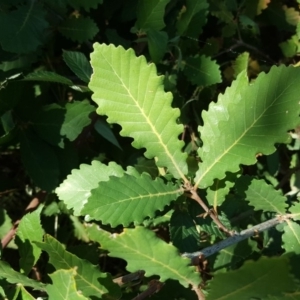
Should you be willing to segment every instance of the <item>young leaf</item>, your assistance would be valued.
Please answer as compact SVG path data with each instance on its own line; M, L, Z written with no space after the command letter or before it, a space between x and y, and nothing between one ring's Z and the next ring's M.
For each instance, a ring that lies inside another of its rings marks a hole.
M245 53L240 54L236 59L233 64L234 75L235 79L243 70L247 71L249 58L249 53L247 52L243 52Z
M70 86L73 85L72 81L65 77L53 72L49 71L34 71L36 72L29 73L29 74L25 76L24 81L40 81L53 82L63 84Z
M178 280L183 286L187 287L191 285L196 288L200 282L200 277L190 265L190 261L180 256L177 249L172 245L166 243L157 237L154 232L151 231L142 227L137 227L134 229L125 229L123 233L119 234L111 234L103 230L99 229L94 225L88 228L87 230L91 239L100 243L102 248L106 249L110 252L109 256L121 258L127 260L127 271L134 272L140 270L145 270L147 276L159 275L162 282L168 279Z
M49 257L49 261L57 270L62 269L69 270L77 267L75 278L77 289L81 291L84 296L89 297L95 296L99 297L100 296L104 299L119 299L120 291L117 285L113 283L112 278L108 274L100 272L98 268L86 260L81 259L76 256L65 250L62 244L49 235L44 235L44 243L36 242L36 245L48 253Z
M285 214L286 210L287 204L285 203L287 199L280 192L276 190L272 186L268 184L263 180L259 180L252 178L249 176L241 176L236 183L236 188L239 194L248 201L249 201L249 205L254 206L255 210L260 210L276 212L278 214Z
M80 52L72 51L67 51L63 50L63 58L65 62L72 71L83 81L89 83L92 72L92 69L89 62L84 54Z
M187 0L186 3L184 10L180 16L178 21L177 24L177 34L180 35L184 34L195 20L199 21L199 19L201 19L202 26L198 26L197 31L199 35L201 32L200 30L205 23L206 19L204 16L207 14L208 5L207 0ZM199 18L200 14L202 18ZM195 36L194 34L193 37Z
M207 300L224 299L256 299L254 298L264 299L269 295L279 295L283 297L284 292L288 292L295 288L294 280L290 273L288 259L281 257L276 257L272 258L262 258L257 261L247 261L240 269L223 273L217 273L209 284L210 290Z
M3 50L4 50L16 53L28 53L32 51L35 51L38 46L42 44L44 31L48 28L48 23L45 17L45 11L40 4L34 1L30 1L14 10L1 10L0 15L0 42Z
M89 197L90 197L92 189L97 188L99 182L108 181L110 176L123 176L124 171L120 166L113 162L112 162L107 166L103 164L98 161L93 161L90 165L82 164L79 170L72 170L72 174L68 176L66 180L56 189L56 194L58 195L59 199L63 201L69 209L73 208L75 217L76 216L80 215L80 212Z
M219 66L216 62L205 56L196 57L188 58L184 69L184 73L190 82L196 85L201 86L206 86L214 84L221 82L221 75L220 71Z
M71 103L67 103L65 107L66 111L65 118L61 128L61 134L66 136L70 141L74 141L82 131L84 127L85 127L91 123L91 120L89 116L91 112L93 112L95 108L86 100L82 101L75 101Z
M127 227L132 221L139 224L147 217L154 217L156 211L161 210L173 200L177 198L183 191L182 189L177 187L172 184L166 184L159 178L153 181L149 174L145 173L137 177L126 174L122 177L110 177L108 182L101 182L97 188L92 190L87 202L81 212L82 215L88 215L92 219L100 220L105 224L111 224L112 228L120 224Z
M164 18L165 6L171 1L169 0L156 0L148 1L140 0L138 1L137 12L137 20L135 26L137 28L141 31L144 31L148 29L159 30L163 29L165 27Z
M28 274L34 265L37 261L42 251L31 241L42 241L44 232L41 225L40 220L40 214L42 209L42 205L36 210L27 214L22 218L18 226L17 234L15 239L15 243L17 244L20 255L20 266L22 270L25 274Z
M52 281L52 284L47 285L46 290L47 293L49 297L49 300L64 300L68 299L81 300L86 300L89 298L84 297L80 292L76 290L76 283L74 277L76 273L75 269L72 269L68 270L59 270L49 275Z
M121 132L122 135L134 138L133 146L137 148L146 147L145 157L149 158L158 157L157 163L159 167L167 167L172 174L177 178L184 178L187 173L186 155L180 151L184 143L180 141L176 138L183 130L183 126L175 123L179 115L179 110L171 108L171 103L172 97L170 93L164 93L162 77L157 77L155 65L147 63L144 57L136 57L132 48L126 51L121 47L94 44L94 51L91 56L92 66L94 70L89 87L94 91L92 98L100 107L96 110L100 114L104 114L108 115L108 122L112 122L119 123L123 128Z
M95 22L89 17L84 17L74 18L75 17L68 19L63 22L60 24L58 29L62 35L76 42L82 43L87 41L93 39L96 34L97 34L99 30Z
M42 283L29 278L26 276L14 270L4 261L0 261L0 278L4 279L8 282L14 284L22 284L22 285L34 288L34 289L43 290L45 289L45 284Z
M267 155L273 153L275 150L274 144L287 142L289 138L287 130L295 128L300 122L299 115L299 96L298 89L300 82L300 68L282 66L278 67L273 66L267 75L263 73L259 75L254 84L248 85L248 81L244 70L233 83L231 87L227 89L224 95L220 95L217 103L212 102L209 107L209 111L203 111L203 115L204 126L199 127L203 143L203 147L197 151L202 161L199 165L199 170L196 175L195 185L204 188L210 185L216 178L220 179L224 178L226 171L234 172L238 171L240 164L250 165L255 163L257 154L260 153Z

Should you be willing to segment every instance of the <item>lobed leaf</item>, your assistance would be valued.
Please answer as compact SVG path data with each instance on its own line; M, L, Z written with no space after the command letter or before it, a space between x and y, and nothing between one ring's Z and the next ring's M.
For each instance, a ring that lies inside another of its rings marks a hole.
M224 95L220 95L217 103L211 103L208 111L203 111L202 118L203 116L204 126L199 127L203 143L203 147L197 151L202 161L199 165L199 169L196 174L195 185L204 188L212 184L213 180L217 178L220 179L224 178L226 171L233 172L238 171L240 164L249 165L256 163L256 155L260 153L267 155L273 153L275 150L274 144L287 142L289 138L287 131L294 128L300 123L299 114L300 110L299 101L298 87L300 83L300 68L282 66L278 67L272 67L269 74L261 73L253 84L249 85L244 70L233 83L231 87L227 89Z
M59 270L49 275L52 281L52 284L47 285L46 290L47 293L49 297L49 300L65 300L69 299L76 300L85 300L89 299L87 298L80 293L76 288L76 283L74 277L76 274L75 268L70 270Z
M236 188L239 194L248 201L249 201L249 205L254 206L254 210L272 211L282 215L286 213L287 204L285 203L287 199L282 195L280 191L275 190L274 187L268 184L263 180L254 179L249 176L241 176L236 183Z
M122 177L110 177L108 182L100 182L97 188L96 188L91 191L91 195L81 212L84 215L89 215L90 219L100 220L105 224L111 224L112 227L122 224L123 226L127 226L132 222L140 224L146 217L154 217L156 211L161 210L173 200L183 193L183 189L170 183L166 184L159 178L153 181L149 174L144 173L141 175L137 174L138 177L126 174Z
M282 247L288 253L293 253L299 255L300 251L300 228L299 224L293 221L289 220L285 223L284 230L282 237L283 244Z
M124 173L122 167L113 162L109 163L109 165L105 165L98 161L92 161L91 165L84 164L80 165L80 169L74 169L64 182L56 189L56 193L60 200L64 201L67 207L74 210L74 215L76 216L80 215L81 210L91 195L91 190L97 187L99 182L108 181L110 176L117 176L121 177Z
M76 256L65 250L62 244L49 235L44 235L44 242L35 242L38 247L43 250L47 252L49 256L49 261L57 270L61 269L68 270L76 268L76 273L75 278L77 289L81 291L84 296L89 297L95 296L99 297L100 296L104 299L119 299L120 291L117 285L113 283L111 276L108 274L100 272L97 266L93 265L89 262L87 260L81 259Z
M135 57L134 51L130 49L126 51L121 47L116 47L112 45L106 45L94 44L94 51L91 56L92 66L94 70L89 87L94 91L92 98L98 105L97 113L108 115L108 122L121 124L122 128L121 134L124 136L129 136L134 139L133 146L137 148L146 147L145 157L149 158L158 157L157 165L160 167L167 167L172 174L177 178L184 178L187 173L186 155L180 151L184 143L180 141L176 138L183 130L183 126L175 123L179 115L179 110L171 108L171 103L172 97L170 93L164 93L162 77L157 77L155 66L152 64L148 65L144 57Z
M110 252L109 256L121 258L127 260L127 271L134 272L140 270L145 270L145 275L149 277L155 275L159 275L162 282L168 279L178 280L183 286L187 287L191 285L196 288L200 282L200 276L195 272L194 267L189 266L190 261L180 256L177 249L172 245L166 243L157 237L156 237L155 233L142 227L137 227L134 229L125 229L123 233L119 234L111 234L103 230L99 229L94 225L88 228L87 230L91 239L100 243L102 248L106 249Z

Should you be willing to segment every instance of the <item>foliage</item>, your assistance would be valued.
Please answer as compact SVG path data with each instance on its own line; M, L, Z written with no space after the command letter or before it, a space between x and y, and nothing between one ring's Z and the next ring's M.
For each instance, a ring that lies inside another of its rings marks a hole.
M300 210L299 205L300 106L299 97L300 73L298 57L299 52L300 10L298 1L206 0L134 0L126 1L90 0L86 1L70 0L51 1L5 0L0 3L0 176L0 232L2 241L0 270L0 299L7 299L168 299L295 299L299 297Z

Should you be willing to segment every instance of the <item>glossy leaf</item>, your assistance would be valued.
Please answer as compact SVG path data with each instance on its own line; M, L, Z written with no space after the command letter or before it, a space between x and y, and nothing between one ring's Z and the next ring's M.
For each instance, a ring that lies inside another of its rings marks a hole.
M165 27L164 18L164 14L165 6L171 1L169 0L156 0L148 1L140 0L138 1L137 10L137 20L135 25L140 31L144 31L148 29L159 30L163 29Z
M183 191L181 188L172 184L166 184L159 178L153 181L149 174L144 173L138 177L126 174L122 177L110 177L108 182L100 182L99 186L91 191L91 195L80 214L88 215L92 219L100 220L105 224L110 224L113 228L120 224L127 226L133 222L139 224L147 217L153 217L157 210L161 210L173 200L175 200Z
M99 30L95 22L89 17L82 17L82 16L77 18L73 17L69 19L67 19L60 24L58 29L62 35L63 35L67 38L71 39L72 41L79 42L81 43L92 39L97 34Z
M199 163L199 170L196 175L195 186L206 187L212 184L213 180L217 178L220 179L224 178L226 171L233 172L238 171L240 164L249 165L256 163L256 154L261 153L266 155L275 152L274 144L287 142L289 138L287 131L296 127L300 122L299 115L300 109L297 87L300 83L300 70L297 68L281 66L282 67L272 67L269 74L260 73L254 84L249 85L245 72L241 73L231 87L226 89L225 95L220 95L217 103L212 102L209 107L209 111L203 111L202 115L204 122L204 126L199 127L203 143L203 147L197 151L203 163Z
M273 258L262 258L256 262L250 261L245 262L243 266L237 270L229 271L225 273L219 273L215 275L209 286L210 288L209 294L206 300L213 300L221 298L225 300L238 299L264 298L269 295L280 295L282 298L284 292L288 292L294 288L295 284L293 278L289 272L289 264L287 259L282 257L277 257ZM264 288L268 285L268 289Z
M49 275L52 281L52 284L47 285L46 291L49 297L49 300L64 300L68 299L81 300L85 300L89 299L85 297L76 289L76 283L74 278L76 274L76 273L75 269L71 269L69 270L59 270Z
M100 114L104 114L108 115L108 122L121 124L122 128L121 134L124 136L129 136L134 139L133 146L137 148L146 147L145 157L149 158L158 157L157 163L159 167L167 167L170 172L177 178L184 178L187 172L186 155L181 152L183 143L176 138L183 131L183 126L176 124L176 120L179 116L179 110L171 107L172 94L164 92L162 78L156 75L156 67L152 64L148 65L144 57L136 57L132 49L126 51L121 47L116 48L112 45L106 46L107 45L94 44L94 51L91 56L91 60L94 71L89 87L94 91L92 98L100 107L96 110Z
M110 235L111 234L103 230L98 229L95 225L87 229L91 239L100 243L102 248L108 250L110 256L121 258L127 261L127 270L130 272L134 272L142 269L146 272L145 275L149 277L155 275L159 275L162 282L168 279L178 280L182 285L186 287L190 285L197 287L200 282L200 277L195 271L194 267L189 266L190 261L180 256L177 249L170 244L168 244L155 236L155 233L142 227L137 227L134 229L125 229L123 233Z
M74 210L74 215L76 216L80 215L80 212L86 202L91 195L91 190L98 187L98 182L108 181L110 176L123 176L124 170L118 165L112 162L107 166L98 161L94 161L90 164L92 165L82 164L79 170L77 169L72 170L72 174L68 176L66 180L55 190L60 200L64 201L67 207Z
M205 56L197 56L199 57L188 58L184 69L184 73L190 82L196 85L201 86L206 86L214 84L221 82L221 75L220 71L219 66L216 62Z
M46 285L42 283L29 278L26 276L16 271L4 261L0 261L0 278L4 279L8 282L14 284L20 284L26 286L31 287L38 290L44 290Z
M92 69L89 62L84 54L80 52L74 51L65 51L64 49L63 54L63 58L66 63L71 70L83 81L89 83L92 72Z
M41 206L36 210L27 214L22 218L18 226L17 234L15 239L15 243L17 244L20 255L20 266L22 270L25 274L28 274L39 258L41 253L41 249L31 242L36 241L42 241L43 239L44 230L42 229L40 221L40 214L43 207Z
M56 239L48 235L44 235L44 243L36 242L36 245L48 253L49 257L49 261L57 270L61 269L68 270L76 268L75 280L77 289L81 291L84 296L89 297L96 296L100 296L104 299L118 299L120 295L120 291L117 285L113 283L112 278L108 274L100 272L98 268L86 260L81 259L74 255L64 249L63 245L59 243Z
M287 199L282 195L280 191L275 190L274 187L268 184L263 180L259 180L252 178L249 176L241 176L236 183L236 188L239 194L248 201L249 201L249 205L253 206L255 210L272 211L282 215L286 213L287 204L285 203Z

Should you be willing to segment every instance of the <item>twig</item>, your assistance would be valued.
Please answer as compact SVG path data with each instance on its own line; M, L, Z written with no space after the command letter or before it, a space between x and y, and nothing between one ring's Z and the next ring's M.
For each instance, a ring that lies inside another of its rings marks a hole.
M226 233L230 236L232 236L236 233L235 232L228 230L222 223L214 212L215 211L210 210L197 193L194 188L192 188L188 191L191 193L191 198L199 203L199 204L204 210L211 218L222 231Z
M252 228L244 230L239 233L236 232L234 235L218 243L206 248L201 251L190 253L183 253L181 256L186 257L191 259L193 264L200 257L206 257L210 256L231 245L235 244L256 234L262 232L271 228L291 218L291 215L281 215L252 227Z
M12 227L2 239L1 241L2 249L4 249L10 242L14 237L19 223L21 219L20 219L16 221L15 221ZM26 208L24 212L24 215L28 212L33 210L37 208L41 202L45 195L45 193L43 192L39 192L36 197L32 199Z
M151 296L156 293L163 287L163 283L162 283L157 280L151 280L148 285L148 286L147 290L146 290L140 294L136 297L131 300L142 300L150 296Z
M138 271L113 279L114 283L119 284L117 285L121 286L130 282L140 280L142 279L145 273L144 271L140 270Z

